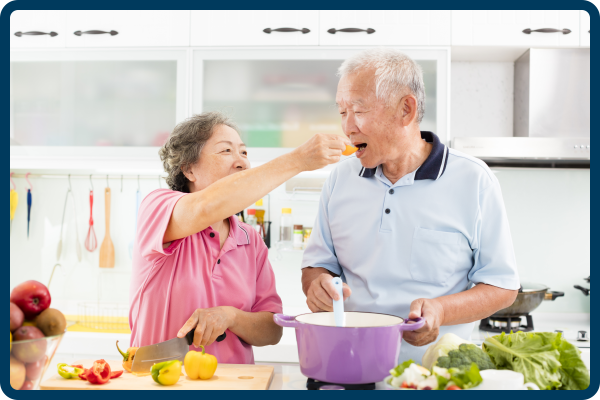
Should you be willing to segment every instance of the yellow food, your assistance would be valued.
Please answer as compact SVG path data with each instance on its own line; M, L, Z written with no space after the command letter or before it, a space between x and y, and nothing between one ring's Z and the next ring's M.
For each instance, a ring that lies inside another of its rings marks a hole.
M184 358L184 365L186 373L190 379L200 379L204 380L209 379L213 376L217 368L218 364L217 358L214 355L206 354L203 346L201 344L201 352L193 351L189 351Z
M345 156L348 156L353 154L354 153L358 150L358 148L350 145L346 145L346 149L341 153Z

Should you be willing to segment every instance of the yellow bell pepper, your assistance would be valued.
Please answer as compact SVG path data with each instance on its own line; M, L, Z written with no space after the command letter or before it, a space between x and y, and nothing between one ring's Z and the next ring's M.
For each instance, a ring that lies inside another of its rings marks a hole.
M199 379L206 380L211 378L214 374L217 368L218 362L216 356L205 353L204 346L200 345L201 349L201 352L193 351L189 351L184 358L184 365L186 373L190 379Z

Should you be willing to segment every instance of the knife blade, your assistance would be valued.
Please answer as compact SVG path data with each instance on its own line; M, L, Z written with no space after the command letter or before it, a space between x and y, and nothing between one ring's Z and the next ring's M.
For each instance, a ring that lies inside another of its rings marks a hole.
M185 356L189 350L189 346L192 345L195 330L191 330L185 337L172 339L156 344L138 348L135 354L131 370L135 374L149 373L154 364L166 361L174 360L178 360L183 363ZM227 337L225 332L216 339L217 342L221 342Z

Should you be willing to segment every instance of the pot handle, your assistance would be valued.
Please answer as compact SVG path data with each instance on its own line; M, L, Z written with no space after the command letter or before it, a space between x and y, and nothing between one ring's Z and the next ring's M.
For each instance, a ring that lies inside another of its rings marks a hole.
M550 292L546 292L544 299L545 300L554 300L558 297L562 297L564 296L564 292L552 291L548 291Z
M419 317L415 319L409 319L405 320L405 322L400 325L400 330L403 331L411 331L416 330L421 328L425 325L426 321L426 319L422 317ZM414 322L410 324L405 323L408 321Z
M282 314L274 314L273 319L276 324L283 327L296 327L300 324L295 320L295 317Z

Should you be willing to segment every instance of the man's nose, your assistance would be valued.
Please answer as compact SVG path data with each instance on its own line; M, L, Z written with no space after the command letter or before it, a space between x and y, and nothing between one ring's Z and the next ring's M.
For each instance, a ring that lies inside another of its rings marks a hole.
M346 114L346 118L343 120L342 125L344 132L347 136L349 136L354 133L358 133L358 128L356 125L355 117L353 113L350 112Z

